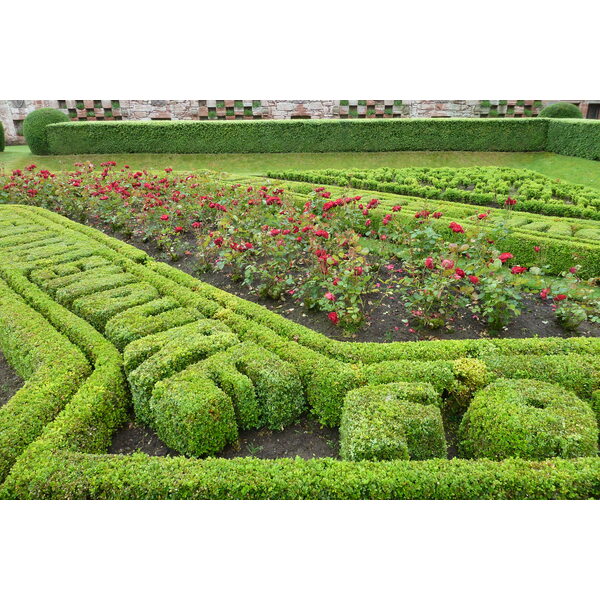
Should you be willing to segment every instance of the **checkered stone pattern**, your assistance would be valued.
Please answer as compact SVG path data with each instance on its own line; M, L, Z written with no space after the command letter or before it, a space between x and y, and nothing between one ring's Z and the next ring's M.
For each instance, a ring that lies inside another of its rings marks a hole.
M409 107L403 100L340 100L336 111L334 108L334 116L344 119L345 118L399 118L409 116Z
M268 114L261 100L198 100L198 120L249 120L267 118Z
M66 111L71 120L76 121L99 121L122 120L123 117L119 100L58 100L58 108Z
M514 118L533 117L537 116L544 106L544 103L540 100L482 100L480 103L477 116L484 118Z

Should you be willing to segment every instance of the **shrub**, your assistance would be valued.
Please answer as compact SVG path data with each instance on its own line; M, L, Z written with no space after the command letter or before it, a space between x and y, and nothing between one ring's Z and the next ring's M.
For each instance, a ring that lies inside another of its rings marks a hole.
M595 160L600 160L600 120L561 120L553 119L549 121L548 132L547 150L561 154Z
M583 118L581 110L574 104L566 102L557 102L557 103L549 105L542 109L539 114L540 117L556 119Z
M233 406L230 398L207 377L193 369L188 369L169 378L159 382L154 389L150 405L157 434L167 445L185 455L199 457L218 452L226 445L236 440L238 435Z
M328 120L313 119L305 120L239 121L235 122L167 121L76 122L48 126L48 133L52 154L149 152L154 153L213 153L389 151L410 150L517 151L539 151L545 149L547 121L540 119L505 120L501 119L358 119Z
M538 460L560 456L566 458L596 455L598 450L598 428L592 408L574 394L556 385L530 379L510 380L500 379L486 387L475 395L460 425L461 451L467 458L487 458L498 460L514 457Z
M46 126L54 123L69 122L69 117L59 110L51 108L44 108L35 110L27 115L23 124L23 133L26 141L32 153L36 155L47 155L52 153L49 144Z
M426 383L394 383L380 386L368 386L349 392L344 401L340 431L340 453L343 460L383 460L406 459L421 460L446 456L446 445L440 408L441 398L432 386Z

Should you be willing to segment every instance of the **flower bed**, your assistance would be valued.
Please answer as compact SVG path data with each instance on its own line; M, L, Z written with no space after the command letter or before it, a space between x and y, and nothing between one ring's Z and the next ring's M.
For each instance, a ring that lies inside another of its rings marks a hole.
M246 301L205 284L95 230L38 207L0 206L0 277L16 300L42 316L47 324L84 353L93 369L62 411L21 454L3 483L0 494L8 498L600 498L600 459L576 452L577 458L562 458L554 452L537 461L510 458L504 461L439 459L374 461L219 459L163 458L105 455L113 433L125 420L130 388L135 402L149 409L150 418L168 423L173 411L184 411L194 397L220 397L218 406L203 408L212 417L190 431L172 430L188 443L215 438L204 433L222 422L242 429L254 413L254 405L268 422L269 407L281 407L298 398L299 384L302 402L323 424L340 425L348 392L364 387L406 382L397 402L418 398L416 388L428 384L426 396L447 409L466 408L473 394L497 380L535 377L573 394L598 416L599 360L600 340L583 338L369 344L335 342ZM246 353L254 347L286 364L271 374L266 360L253 368ZM269 385L269 379L290 370L280 386ZM28 353L21 345L14 349L14 362ZM9 338L0 336L4 353ZM202 334L216 343L203 343ZM194 444L185 453L196 453Z
M441 210L429 210L422 200L391 195L367 200L356 194L337 197L321 186L306 194L305 184L293 184L290 192L259 179L233 184L208 174L160 175L115 168L115 162L106 162L98 172L89 165L80 165L78 170L67 174L36 170L35 165L6 177L0 198L44 206L82 222L107 227L116 232L151 242L174 259L189 254L197 255L200 268L225 272L260 297L292 299L306 308L325 311L331 322L353 332L364 323L367 305L391 299L408 309L401 322L390 325L433 329L448 326L458 314L471 314L496 332L506 328L523 307L523 290L538 292L543 300L554 300L557 320L565 329L574 330L587 318L597 321L597 297L581 278L596 274L600 263L600 244L593 239L596 225L573 219L561 219L542 228L544 216L534 220L512 213L521 201L505 197L501 209L480 209L439 201ZM585 243L568 238L566 233L591 232Z

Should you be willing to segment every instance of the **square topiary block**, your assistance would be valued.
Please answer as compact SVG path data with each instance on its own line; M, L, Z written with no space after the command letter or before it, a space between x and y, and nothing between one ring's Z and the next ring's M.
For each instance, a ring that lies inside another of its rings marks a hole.
M364 387L351 391L345 398L340 429L340 453L343 460L383 460L406 459L420 460L438 457L446 457L446 444L440 408L440 396L429 383L406 382Z

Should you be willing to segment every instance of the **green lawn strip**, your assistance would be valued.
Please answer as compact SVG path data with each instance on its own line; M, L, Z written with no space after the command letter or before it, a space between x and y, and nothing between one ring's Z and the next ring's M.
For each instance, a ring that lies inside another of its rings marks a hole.
M264 175L267 171L292 169L297 170L327 169L372 168L498 166L529 169L551 177L600 189L600 161L596 161L544 152L436 152L432 151L313 153L202 154L137 154L33 156L27 146L8 146L0 155L0 168L9 172L15 169L22 169L32 163L43 169L54 171L73 170L76 162L91 162L96 165L113 159L120 167L127 164L134 170L160 170L169 167L177 171L210 170L257 175Z

